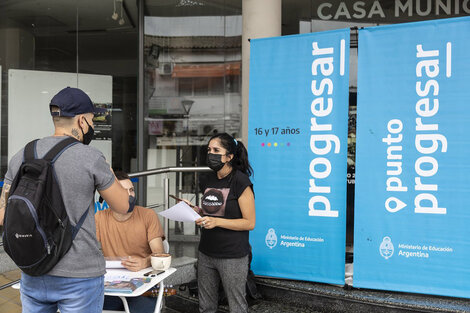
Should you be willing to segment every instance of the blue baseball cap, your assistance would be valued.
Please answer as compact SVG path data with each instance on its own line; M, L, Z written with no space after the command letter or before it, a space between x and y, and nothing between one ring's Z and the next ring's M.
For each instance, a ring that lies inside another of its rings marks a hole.
M69 117L73 117L80 114L91 113L95 114L98 113L104 113L108 110L101 108L96 108L90 98L85 92L78 88L66 87L57 93L51 100L50 105L51 115L54 116ZM56 106L59 108L59 112L52 112L52 106Z

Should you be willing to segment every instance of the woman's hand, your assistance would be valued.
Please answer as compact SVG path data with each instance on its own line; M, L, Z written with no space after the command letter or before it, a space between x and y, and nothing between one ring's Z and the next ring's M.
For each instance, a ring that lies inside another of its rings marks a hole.
M180 199L184 202L194 210L194 211L200 215L202 215L202 211L201 208L198 207L194 205L189 201L185 199Z
M195 206L189 201L185 199L180 199L188 205L188 206L193 207Z
M218 226L218 218L206 216L205 216L201 218L197 220L196 219L196 224L206 229L210 229L214 228Z

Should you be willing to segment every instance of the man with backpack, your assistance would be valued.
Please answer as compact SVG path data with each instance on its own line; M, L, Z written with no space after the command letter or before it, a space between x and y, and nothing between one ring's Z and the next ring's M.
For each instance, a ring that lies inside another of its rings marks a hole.
M12 157L5 178L0 201L0 225L4 224L4 249L22 270L21 285L21 297L23 313L48 312L76 313L80 312L95 313L101 312L103 304L105 263L96 238L94 215L94 194L96 189L115 212L125 213L134 209L135 200L117 180L111 168L100 151L88 145L92 139L94 131L93 116L97 111L88 95L80 89L67 87L55 95L50 102L50 108L55 130L53 135L30 143Z

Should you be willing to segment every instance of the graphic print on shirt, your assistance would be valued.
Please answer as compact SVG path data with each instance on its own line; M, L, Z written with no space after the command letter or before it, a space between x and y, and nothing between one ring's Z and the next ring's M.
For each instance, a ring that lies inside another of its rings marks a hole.
M219 188L221 189L213 188L207 188L204 193L202 200L202 209L205 214L216 216L225 216L225 212L226 202L230 189L231 188Z

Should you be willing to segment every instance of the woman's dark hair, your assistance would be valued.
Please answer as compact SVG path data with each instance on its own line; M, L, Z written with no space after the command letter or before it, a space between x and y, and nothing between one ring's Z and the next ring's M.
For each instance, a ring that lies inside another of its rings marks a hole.
M230 135L226 133L220 133L213 136L209 139L209 142L214 139L219 139L221 146L227 150L228 154L233 154L234 156L229 163L233 168L238 170L242 172L248 176L250 176L254 173L248 159L248 154L247 150L242 142L236 140Z
M119 181L121 180L125 180L130 179L127 173L126 173L123 171L117 170L114 172L116 177Z

